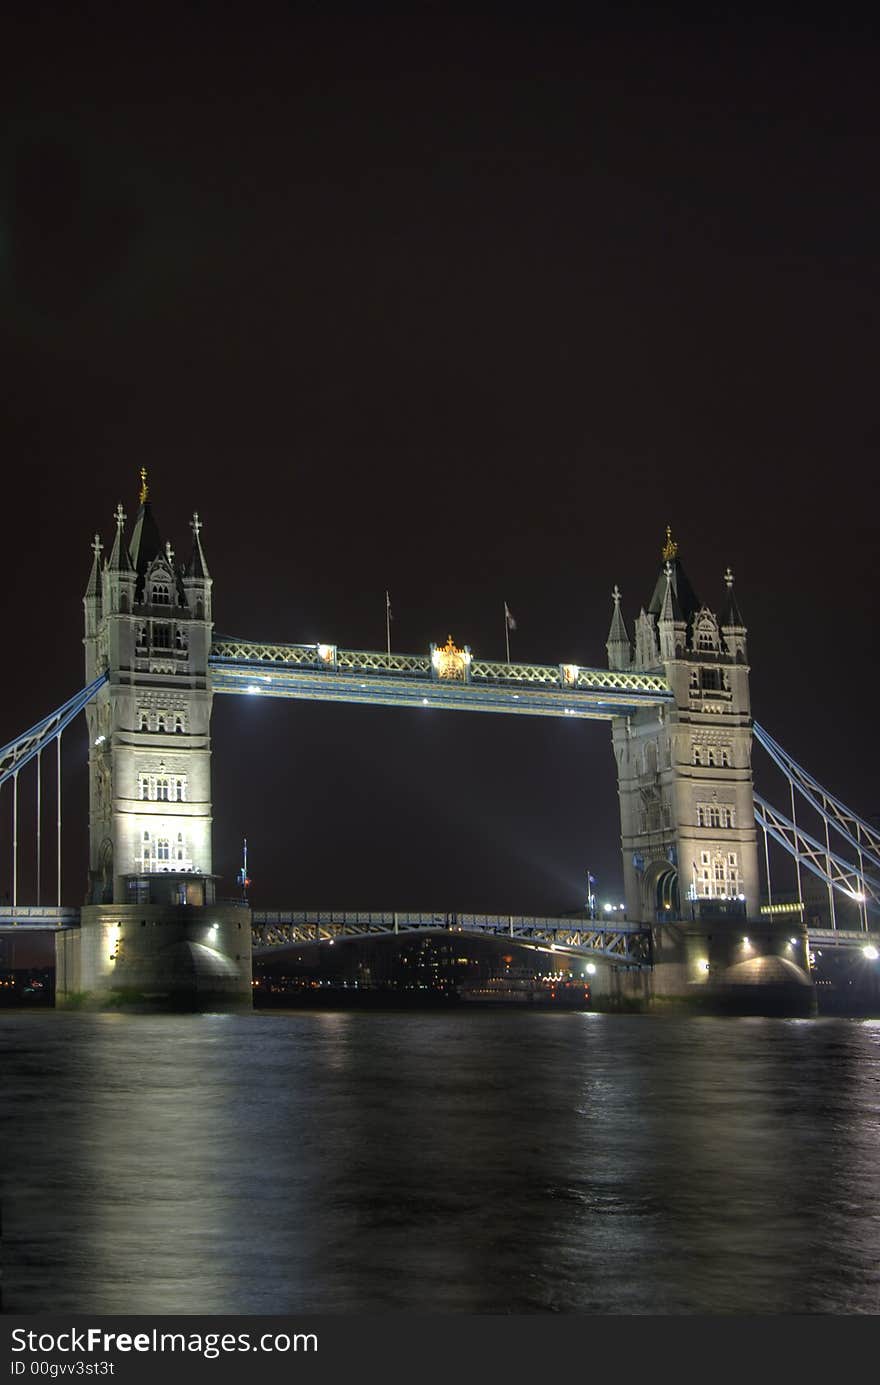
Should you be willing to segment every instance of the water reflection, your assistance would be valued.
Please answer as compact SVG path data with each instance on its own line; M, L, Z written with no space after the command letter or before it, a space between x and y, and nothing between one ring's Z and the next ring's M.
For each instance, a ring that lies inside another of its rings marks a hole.
M880 1025L873 1022L682 1019L555 1014L279 1014L219 1017L83 1016L59 1013L0 1016L5 1053L3 1165L7 1311L272 1313L384 1311L642 1313L862 1313L880 1309L877 1141L880 1106Z

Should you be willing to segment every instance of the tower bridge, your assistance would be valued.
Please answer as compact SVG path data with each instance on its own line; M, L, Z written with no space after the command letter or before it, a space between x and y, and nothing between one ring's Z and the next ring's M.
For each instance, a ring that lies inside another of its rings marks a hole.
M192 517L190 552L183 563L159 532L144 472L132 531L120 504L108 556L97 533L84 599L86 680L82 690L0 749L0 780L12 793L12 840L1 848L11 867L11 905L0 919L0 928L34 926L39 913L58 929L58 996L193 998L197 1004L250 1004L252 915L244 902L219 902L213 874L210 721L215 693L609 721L617 771L627 924L614 933L564 920L518 920L517 933L596 952L625 966L651 967L655 992L689 993L722 975L732 982L772 956L783 981L807 985L809 945L803 917L803 875L817 876L827 891L832 934L837 932L835 900L857 905L860 938L876 937L869 920L880 912L880 833L799 766L751 716L746 630L728 567L718 612L698 600L669 529L654 590L629 633L615 586L605 669L482 660L451 638L415 654L344 649L334 644L265 643L214 633L213 591L197 514ZM83 710L89 730L89 895L75 924L61 905L61 748L64 729ZM36 900L19 899L19 861L25 836L18 812L19 779L25 771L36 776ZM44 870L41 824L44 763L54 761L56 885L54 905L38 897ZM773 902L769 844L772 839L796 864L799 904L795 912ZM790 800L784 811L754 791L752 749L757 742L787 782ZM416 916L328 916L330 930L420 927ZM494 916L461 915L472 931L504 929ZM823 841L798 821L797 803L818 821ZM768 902L762 909L759 864L764 865Z

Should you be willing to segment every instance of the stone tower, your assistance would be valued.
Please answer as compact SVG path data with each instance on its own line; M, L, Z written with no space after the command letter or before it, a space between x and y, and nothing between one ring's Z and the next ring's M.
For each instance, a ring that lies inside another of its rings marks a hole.
M115 537L108 560L99 567L100 541L96 535L92 570L84 600L86 679L107 671L110 679L87 710L90 740L90 903L146 902L157 875L163 881L163 902L205 904L212 901L210 734L211 695L208 674L211 633L211 582L202 548L198 515L192 516L192 552L187 563L177 563L170 542L163 542L153 514L144 472L139 498L140 505L129 543L125 540L125 512L117 507Z
M720 617L700 602L680 562L677 545L668 528L662 566L650 601L635 621L635 642L631 646L620 610L620 593L615 587L613 616L607 644L610 668L663 673L675 700L665 707L647 708L613 722L613 745L618 771L624 877L628 917L658 926L675 920L756 918L759 911L759 884L751 764L751 723L745 627L733 591L733 573L725 572L726 593Z
M191 519L191 550L185 563L177 562L171 543L161 537L142 470L138 512L129 539L122 505L115 510L115 535L108 558L103 563L101 539L95 535L92 568L84 597L86 678L108 677L88 709L90 861L88 896L78 937L62 944L56 995L62 1005L74 995L193 1008L251 1004L250 910L240 904L217 904L212 858L212 813L210 761L212 586L201 541L198 514Z

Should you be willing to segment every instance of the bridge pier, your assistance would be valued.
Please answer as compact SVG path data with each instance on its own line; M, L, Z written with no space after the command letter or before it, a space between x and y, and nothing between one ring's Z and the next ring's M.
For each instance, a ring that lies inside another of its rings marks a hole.
M681 1005L707 1011L802 1016L816 1014L816 998L809 971L809 945L806 925L798 921L784 924L725 917L674 921L656 928L654 936L653 1000L657 1009Z
M251 910L245 905L174 906L149 904L113 904L82 907L80 928L61 931L56 936L56 1007L118 1007L179 1010L240 1010L252 1007L251 972Z

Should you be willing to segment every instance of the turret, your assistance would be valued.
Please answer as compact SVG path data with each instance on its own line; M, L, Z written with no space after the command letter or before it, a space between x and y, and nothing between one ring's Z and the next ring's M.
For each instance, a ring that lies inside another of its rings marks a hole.
M626 670L630 668L632 660L632 652L624 621L620 611L621 595L619 587L615 584L612 593L614 608L608 638L606 642L609 669L616 670Z
M673 571L671 563L668 559L665 566L666 588L662 605L658 620L658 628L660 644L660 658L665 661L681 659L685 653L687 633L687 623L680 604L673 581Z
M728 565L724 575L727 592L721 619L721 631L728 654L738 662L747 662L746 635L747 631L734 592L734 574Z

